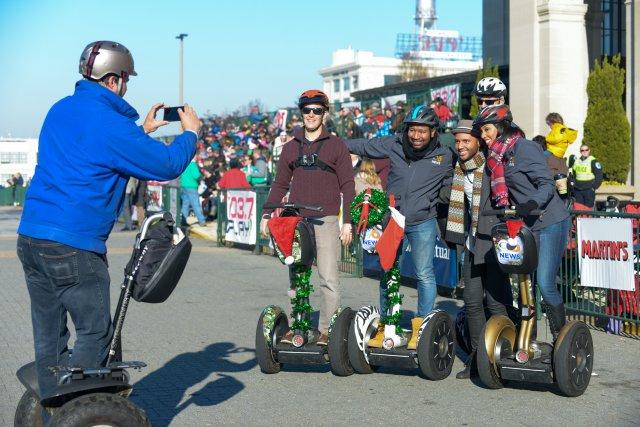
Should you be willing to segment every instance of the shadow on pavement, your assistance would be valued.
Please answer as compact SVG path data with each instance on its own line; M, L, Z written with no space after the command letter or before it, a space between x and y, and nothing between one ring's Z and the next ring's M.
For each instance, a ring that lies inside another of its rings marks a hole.
M230 355L240 353L249 353L253 355L254 349L239 347L230 342L222 342L209 345L199 352L183 353L173 358L162 367L144 377L135 384L131 400L145 410L154 426L166 426L182 411L191 405L202 406L214 406L227 400L244 390L244 384L228 374L247 371L256 366L256 358L240 363L229 360ZM183 400L188 389L208 378L213 372L219 377L208 383L200 389L189 394L187 399Z

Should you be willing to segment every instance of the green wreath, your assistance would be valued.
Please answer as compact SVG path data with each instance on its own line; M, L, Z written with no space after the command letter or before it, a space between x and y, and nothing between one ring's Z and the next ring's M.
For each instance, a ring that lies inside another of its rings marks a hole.
M376 189L371 189L371 195L369 199L370 204L369 209L369 213L367 221L367 226L372 226L380 223L382 220L389 207L389 200L387 196L383 191ZM351 219L354 224L359 224L361 219L362 208L367 190L364 190L354 198L350 206Z

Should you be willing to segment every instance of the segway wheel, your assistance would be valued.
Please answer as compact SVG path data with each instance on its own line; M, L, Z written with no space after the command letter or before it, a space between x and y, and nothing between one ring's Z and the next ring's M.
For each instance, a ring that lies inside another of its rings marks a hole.
M338 376L348 376L353 374L354 370L349 360L348 349L348 341L350 325L356 313L349 308L345 308L337 317L330 329L329 334L328 353L331 369L334 374Z
M487 344L485 339L487 331L487 327L490 323L486 323L481 332L476 355L476 360L478 372L481 381L488 389L498 389L503 388L504 384L490 358L487 345L492 345L494 349L494 357L500 357L501 349L503 346L508 347L512 347L512 343L502 334L498 335L495 341L489 344Z
M427 379L434 380L442 380L450 375L455 358L455 329L452 321L447 313L443 311L437 311L426 318L423 324L423 329L418 342L417 349L418 360L421 372Z
M582 395L588 386L590 381L593 365L594 352L592 338L590 332L584 323L577 321L573 321L568 323L563 327L555 344L553 357L555 378L559 389L564 394L569 397L576 397Z
M272 346L275 345L276 340L283 335L288 328L288 320L285 314L280 312L276 314L271 327L267 332L271 338L270 343L265 336L264 323L265 325L265 316L273 316L273 312L263 312L260 317L256 328L255 345L255 352L259 367L263 373L270 374L274 374L280 372L281 364L276 360Z
M26 390L23 394L16 408L14 419L14 427L29 427L42 426L41 415L42 407L38 398L32 390Z
M131 426L150 427L151 423L143 410L132 403L127 399L115 394L101 393L82 395L66 403L57 411L53 415L51 421L52 426L79 427L105 425L110 426Z
M373 316L376 315L371 307L365 307L355 314L350 324L347 342L348 354L349 361L355 372L362 374L372 374L377 368L376 366L370 365L365 357L364 351L359 347L358 343L359 341L366 345L365 341L367 340L366 331L362 330L362 325L358 322L365 322L369 316Z

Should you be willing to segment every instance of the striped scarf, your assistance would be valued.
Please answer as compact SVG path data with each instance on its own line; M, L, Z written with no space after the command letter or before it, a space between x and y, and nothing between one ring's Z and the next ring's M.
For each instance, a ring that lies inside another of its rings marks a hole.
M473 191L471 207L471 236L475 236L479 215L482 183L484 170L485 158L483 152L478 152L474 157L463 163L459 161L456 165L454 172L447 222L447 232L460 235L460 240L464 240L465 194L464 189L465 173L473 170Z
M490 171L491 183L491 197L496 207L504 207L509 205L509 195L507 186L505 181L504 170L504 155L509 149L513 147L516 141L524 135L521 132L517 131L505 139L501 138L496 139L490 144L489 153L487 160L487 165Z

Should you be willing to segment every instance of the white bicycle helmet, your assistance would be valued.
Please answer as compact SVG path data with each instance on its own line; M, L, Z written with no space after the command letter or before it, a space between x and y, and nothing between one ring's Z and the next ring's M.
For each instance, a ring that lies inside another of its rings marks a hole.
M505 84L499 79L495 77L485 77L478 82L475 89L475 96L492 97L496 97L506 96L507 92L507 88Z

